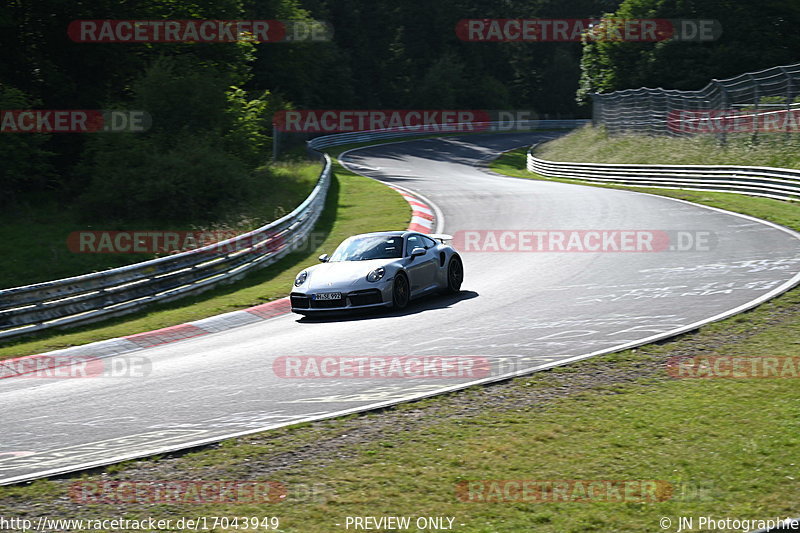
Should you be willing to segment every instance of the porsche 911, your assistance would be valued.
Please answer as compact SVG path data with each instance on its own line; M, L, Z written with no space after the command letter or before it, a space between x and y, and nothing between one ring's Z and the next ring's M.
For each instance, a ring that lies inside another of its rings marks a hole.
M290 297L292 311L303 315L321 311L338 311L386 307L397 310L404 309L410 301L436 292L459 293L463 278L463 263L457 251L447 243L453 237L439 234L428 235L411 231L389 231L355 235L343 241L331 255L324 254L319 257L321 263L301 271L296 277Z

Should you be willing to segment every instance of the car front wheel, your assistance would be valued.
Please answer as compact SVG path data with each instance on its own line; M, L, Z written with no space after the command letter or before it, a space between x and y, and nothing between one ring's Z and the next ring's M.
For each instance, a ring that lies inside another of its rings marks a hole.
M398 273L395 277L393 285L393 309L399 310L403 309L408 305L410 292L408 279L404 273Z

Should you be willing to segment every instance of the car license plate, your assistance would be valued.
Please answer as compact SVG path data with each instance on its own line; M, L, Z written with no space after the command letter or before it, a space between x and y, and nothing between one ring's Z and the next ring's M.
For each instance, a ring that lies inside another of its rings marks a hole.
M336 292L334 293L319 293L313 295L314 300L337 300L341 299L341 292Z

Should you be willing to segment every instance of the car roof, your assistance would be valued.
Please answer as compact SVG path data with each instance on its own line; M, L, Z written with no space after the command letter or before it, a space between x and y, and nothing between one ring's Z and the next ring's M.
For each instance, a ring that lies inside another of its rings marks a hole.
M393 231L389 231L373 232L355 235L354 235L349 238L354 238L368 236L404 236L410 234L414 234L418 232L399 230L395 230Z

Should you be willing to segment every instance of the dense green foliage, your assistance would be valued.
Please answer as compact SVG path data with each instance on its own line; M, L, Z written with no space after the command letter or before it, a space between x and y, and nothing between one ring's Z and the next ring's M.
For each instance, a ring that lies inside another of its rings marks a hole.
M53 154L46 151L43 146L48 140L48 135L5 135L0 138L0 161L2 161L2 193L0 193L0 205L15 201L19 193L23 191L42 187L46 179L50 177L53 169L49 163L50 158ZM31 108L37 103L21 91L12 87L0 84L0 109L24 109Z
M706 42L680 42L668 40L657 42L586 42L583 49L580 97L584 101L590 92L604 92L644 86L686 90L700 89L713 78L725 78L748 72L800 61L800 2L784 0L624 0L612 17L623 19L650 18L685 19L711 19L719 21L723 32L719 39Z
M116 43L106 44L73 42L66 33L69 22L80 19L244 19L248 12L239 0L178 0L169 2L100 0L89 3L49 0L35 3L15 0L6 3L0 14L0 44L5 52L0 60L0 102L2 109L113 109L144 110L152 119L152 127L144 133L4 134L0 137L0 154L4 156L0 205L45 191L68 205L79 206L86 220L125 220L132 221L161 220L167 222L214 220L222 208L248 194L247 181L253 179L255 169L268 161L270 146L270 117L274 106L284 105L265 88L246 91L255 57L255 45L243 42L232 44ZM305 15L289 0L280 0L262 18L277 18L278 14L301 17Z
M515 109L533 109L542 114L573 114L581 112L574 99L578 76L581 46L579 42L463 42L456 36L455 27L460 19L501 18L582 18L597 17L616 8L620 0L508 0L501 3L491 0L411 0L403 2L388 0L305 0L304 4L316 18L330 21L335 29L335 40L327 48L325 58L336 60L334 71L302 73L318 81L312 88L302 86L300 80L286 79L287 87L293 87L291 99L308 107L406 108ZM273 55L282 52L274 48L263 48L265 69L271 69ZM304 90L312 94L297 98ZM282 75L292 75L291 69Z

